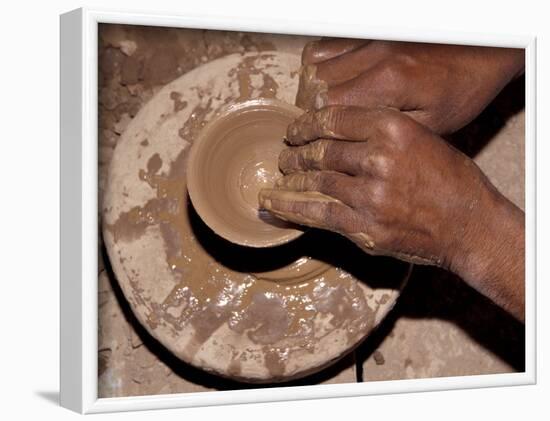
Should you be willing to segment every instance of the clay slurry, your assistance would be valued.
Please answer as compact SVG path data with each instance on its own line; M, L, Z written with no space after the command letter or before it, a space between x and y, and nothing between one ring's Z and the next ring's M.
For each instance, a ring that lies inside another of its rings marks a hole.
M258 99L231 106L203 129L191 152L188 177L190 195L194 206L205 223L219 235L237 244L258 247L271 246L288 242L303 233L291 224L276 218L264 211L259 211L258 194L261 189L272 187L281 175L278 166L278 156L285 147L283 140L287 127L301 112L298 108L273 99Z

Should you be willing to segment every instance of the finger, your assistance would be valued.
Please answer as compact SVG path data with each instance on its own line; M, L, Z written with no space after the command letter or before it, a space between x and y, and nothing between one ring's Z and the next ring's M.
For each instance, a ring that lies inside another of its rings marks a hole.
M298 91L296 97L295 104L299 107L307 111L321 108L325 104L327 99L328 85L323 81L317 77L316 73L317 69L315 65L303 65L300 70L300 77Z
M445 122L435 120L433 114L424 109L419 105L422 101L419 94L415 99L409 96L406 90L398 91L398 84L393 84L380 82L375 78L370 75L362 75L355 81L351 81L338 86L333 87L324 94L323 103L328 107L338 105L342 106L368 108L372 109L384 107L399 110L417 122L429 128L436 133L440 133L444 131ZM306 134L308 128L304 128ZM294 132L298 129L292 128Z
M304 63L300 70L300 76L299 87L295 104L305 110L317 110L329 104L328 97L331 88L352 80L372 69L378 69L377 73L387 74L387 68L380 65L392 56L389 43L379 41L366 43L353 50L316 64L310 64Z
M280 153L279 158L279 168L285 174L301 171L322 170L328 170L353 175L364 174L366 165L360 161L366 156L365 147L357 143L337 141L325 139L321 139L303 146L287 148Z
M381 64L358 75L354 78L337 85L333 85L328 89L323 102L326 105L335 105L358 106L366 108L383 107L391 107L406 111L416 109L418 98L409 98L408 92L412 89L407 83L405 74L399 70ZM418 95L423 94L418 91Z
M292 145L303 145L309 142L320 138L337 139L352 141L366 141L372 136L376 129L381 123L382 119L392 113L397 113L397 111L381 108L365 109L361 107L355 107L332 105L324 108L318 111L305 113L288 126L287 131L287 141Z
M375 67L381 62L390 56L386 43L380 42L373 42L364 45L347 53L316 64L316 75L318 79L322 80L330 87L346 82Z
M318 192L337 199L351 207L353 207L354 198L356 195L354 187L354 177L336 172L328 171L312 171L308 172L297 172L286 175L278 180L275 185L276 189L301 192Z
M352 80L330 88L324 95L322 103L327 107L338 105L342 106L368 108L372 109L385 107L401 111L419 123L438 133L443 132L444 121L436 121L431 113L421 107L423 93L419 92L414 95L410 94L405 82L403 75L392 71L381 71L377 69L365 73Z
M313 64L322 62L347 53L363 46L369 43L369 40L357 39L332 38L309 42L304 48L302 54L302 64Z
M339 232L346 232L357 224L358 218L354 211L348 206L333 198L329 197L317 192L299 192L271 189L262 189L259 194L259 202L261 208L267 210L279 218L292 222L317 228L321 228Z

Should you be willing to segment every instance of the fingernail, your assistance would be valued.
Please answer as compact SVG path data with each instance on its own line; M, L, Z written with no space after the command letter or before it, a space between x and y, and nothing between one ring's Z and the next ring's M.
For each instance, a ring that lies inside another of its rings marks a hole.
M267 196L269 195L269 191L264 190L260 190L260 191L258 195L258 199L260 208L268 210L272 208L272 204L271 199Z
M297 123L292 123L288 126L287 131L287 137L292 138L296 137L298 134L298 128L296 124Z

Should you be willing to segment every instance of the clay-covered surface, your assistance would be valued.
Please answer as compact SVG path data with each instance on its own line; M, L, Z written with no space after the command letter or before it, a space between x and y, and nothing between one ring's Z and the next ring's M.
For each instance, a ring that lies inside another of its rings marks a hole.
M189 152L203 127L234 104L257 98L274 98L287 103L295 102L300 56L279 51L228 55L200 66L164 86L140 111L121 136L111 161L103 206L103 233L112 266L126 298L137 317L149 332L178 357L189 364L220 375L251 382L275 382L304 376L330 364L352 348L376 326L393 305L408 273L408 265L391 259L368 258L352 244L331 233L308 231L301 239L283 246L258 250L234 245L210 232L196 215L186 189ZM286 276L278 277L278 273L296 272L297 279L288 280ZM360 261L362 265L358 282L354 271ZM185 105L177 106L174 98L184 101Z

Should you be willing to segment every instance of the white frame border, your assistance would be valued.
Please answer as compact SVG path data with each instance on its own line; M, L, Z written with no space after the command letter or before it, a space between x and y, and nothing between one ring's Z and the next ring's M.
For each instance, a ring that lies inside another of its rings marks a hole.
M536 230L536 131L535 96L536 40L535 36L442 32L422 33L414 30L393 28L362 28L358 25L347 25L295 20L251 19L229 16L204 16L115 11L83 8L61 15L60 23L61 115L60 185L61 197L61 260L60 365L60 405L80 413L95 413L120 411L176 408L229 404L338 397L536 384L536 308ZM240 390L97 399L97 350L98 313L97 300L98 223L97 212L97 135L97 23L111 23L306 35L318 35L503 47L525 48L526 112L525 140L526 156L525 192L526 200L526 371L522 373L372 382L330 385L297 386L251 390Z

